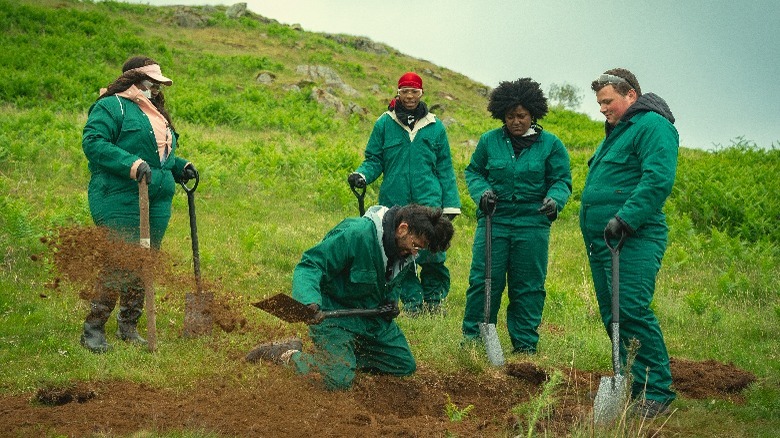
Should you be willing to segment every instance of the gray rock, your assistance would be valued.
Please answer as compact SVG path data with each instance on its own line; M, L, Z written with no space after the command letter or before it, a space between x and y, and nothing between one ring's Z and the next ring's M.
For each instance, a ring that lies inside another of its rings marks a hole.
M326 108L330 108L334 109L337 113L341 114L345 113L345 107L342 101L338 98L327 91L323 89L315 87L312 90L310 97L312 99L322 106Z
M187 7L176 8L174 12L173 19L176 25L186 28L202 28L207 26L208 20L208 16L203 15L191 8Z
M360 94L359 92L344 82L334 70L329 67L321 65L300 65L296 67L296 73L303 75L308 79L317 82L324 82L325 86L332 90L338 90L350 96L356 96Z
M270 72L266 71L261 71L256 77L256 81L263 84L268 85L269 85L275 81L276 77L276 75Z
M226 14L227 18L232 19L236 19L241 17L245 15L247 11L247 3L244 2L240 3L236 3L231 6L226 10Z

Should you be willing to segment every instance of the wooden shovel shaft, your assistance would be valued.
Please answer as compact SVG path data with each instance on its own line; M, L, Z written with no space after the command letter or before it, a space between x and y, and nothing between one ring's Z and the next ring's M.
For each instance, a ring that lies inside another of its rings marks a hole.
M147 321L147 337L148 347L151 352L156 351L157 346L156 325L155 296L153 282L153 269L149 266L142 266L142 273L145 292L145 309ZM139 183L139 201L140 223L140 245L151 250L149 209L148 184L143 177Z

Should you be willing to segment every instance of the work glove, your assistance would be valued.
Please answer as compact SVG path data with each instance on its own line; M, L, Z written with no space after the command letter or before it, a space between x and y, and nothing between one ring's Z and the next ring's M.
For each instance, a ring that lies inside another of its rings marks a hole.
M195 167L192 163L188 163L183 169L180 177L177 182L181 183L186 184L192 179L199 177L198 172Z
M379 308L382 312L381 316L387 321L391 321L395 318L400 314L400 309L398 305L397 301L390 301L380 306Z
M616 216L610 219L604 231L605 236L608 238L620 238L624 235L630 235L634 233L633 229L624 221L620 217Z
M487 215L492 215L495 210L498 199L494 192L488 188L482 195L479 203L479 207L482 212Z
M459 215L455 213L444 213L443 216L449 220L451 222Z
M136 170L136 181L140 183L144 178L147 184L151 183L152 174L150 166L145 162L141 162Z
M321 323L325 319L324 314L320 309L319 304L313 303L306 306L316 312L309 321L306 322L306 324L311 325L316 325Z
M539 213L546 215L548 219L552 220L556 219L558 214L557 205L556 201L549 197L545 197L540 208L538 210Z
M365 188L366 186L366 180L360 173L354 172L348 176L348 182L351 188L352 187L361 188Z

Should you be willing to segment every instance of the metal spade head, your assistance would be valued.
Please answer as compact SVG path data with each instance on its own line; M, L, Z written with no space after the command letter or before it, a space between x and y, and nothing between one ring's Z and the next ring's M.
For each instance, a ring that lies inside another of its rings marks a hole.
M625 377L619 374L609 377L602 377L599 386L594 402L594 422L597 424L606 424L611 422L620 417L623 410L626 406L627 394L627 381Z
M269 298L252 304L252 305L261 309L285 321L293 323L310 321L317 312L298 301L287 295L280 293Z
M496 329L495 324L480 323L479 325L481 337L483 341L488 359L491 364L495 366L500 366L504 365L504 358L503 353Z

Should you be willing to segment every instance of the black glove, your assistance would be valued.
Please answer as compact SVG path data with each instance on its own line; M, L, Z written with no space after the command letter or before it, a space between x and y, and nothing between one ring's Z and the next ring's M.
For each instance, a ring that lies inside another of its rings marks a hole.
M192 163L188 163L183 169L179 178L178 182L186 184L190 180L199 177L198 172Z
M487 215L492 215L495 210L498 199L494 192L488 188L482 195L479 203L479 207L482 212Z
M400 309L396 301L391 301L393 302L388 302L384 304L379 307L382 313L381 316L388 321L392 321L395 318L400 314Z
M351 187L362 188L366 187L366 181L364 177L360 174L356 172L352 172L348 177L348 182L350 186Z
M311 325L316 325L321 323L325 319L323 312L320 311L319 305L313 303L306 306L316 312L309 321L306 321L306 324Z
M150 166L145 162L141 162L136 170L136 181L140 183L144 178L147 184L151 183L152 174Z
M604 231L604 233L608 238L612 237L616 238L620 238L624 235L630 235L634 233L630 226L619 217L615 215L608 223Z
M556 219L558 214L557 205L556 201L549 197L545 197L540 208L538 209L539 213L546 215L548 219L552 220Z
M443 213L443 216L452 222L458 215L459 214L453 213Z

